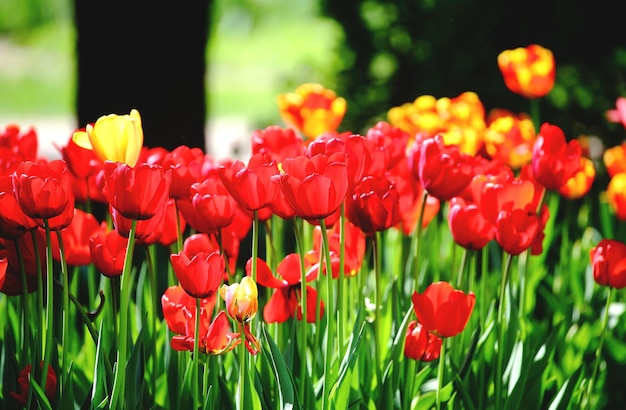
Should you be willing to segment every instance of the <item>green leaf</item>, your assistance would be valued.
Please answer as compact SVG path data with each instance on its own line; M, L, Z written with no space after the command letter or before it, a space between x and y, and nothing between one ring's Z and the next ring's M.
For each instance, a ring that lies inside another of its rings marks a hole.
M262 346L264 351L263 357L267 359L273 371L275 379L278 383L278 391L279 407L282 409L291 406L299 409L299 404L296 403L296 393L297 389L294 383L293 378L286 366L284 359L277 345L269 334L265 325L261 325L262 337L265 342Z
M574 393L578 388L582 380L582 373L583 367L581 366L564 383L559 390L557 394L550 404L548 410L563 410L571 408L571 403L572 397Z
M107 375L105 369L105 360L104 356L105 354L103 344L103 326L105 319L104 317L100 324L100 328L98 334L98 338L96 350L96 357L94 369L93 385L92 389L91 404L98 403L98 408L104 402L108 402L108 390Z
M143 408L141 404L143 395L144 377L145 361L143 353L143 339L146 327L142 327L134 344L126 367L126 381L127 387L125 390L125 397L124 401L127 408Z
M346 408L350 394L350 383L344 382L351 380L351 376L356 360L359 355L359 349L361 340L362 340L366 323L362 316L362 310L360 310L351 335L347 351L340 365L339 369L337 382L332 387L329 396L330 400L335 402L335 408L340 409Z
M33 389L34 397L40 407L46 410L52 410L52 407L45 393L41 388L37 382L34 377L30 377L30 382Z

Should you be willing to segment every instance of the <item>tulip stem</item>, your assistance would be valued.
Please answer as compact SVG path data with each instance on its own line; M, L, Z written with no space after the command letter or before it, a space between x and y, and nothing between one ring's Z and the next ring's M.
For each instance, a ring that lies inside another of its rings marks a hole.
M596 349L595 356L595 361L591 378L589 380L588 386L586 394L586 399L584 408L591 408L592 398L594 383L596 379L600 365L601 361L603 344L607 333L608 327L609 312L612 298L614 291L614 287L609 287L606 303L604 315L602 324L602 328L600 338Z
M345 206L345 202L342 202L340 209L340 221L339 219L340 227L340 250L339 273L337 286L338 314L338 321L339 349L339 357L344 357L344 343L340 342L343 341L345 336L344 323L346 319L346 306L344 306L345 270L345 231L346 227Z
M46 386L48 374L48 368L50 364L54 340L54 317L53 308L54 310L53 291L54 282L53 273L53 263L52 252L51 235L48 218L44 218L44 226L46 238L46 275L47 279L46 300L46 323L45 332L46 330L44 356L40 386Z
M382 317L382 291L381 286L381 265L382 253L380 247L381 236L379 231L372 236L375 282L375 291L374 334L375 364L378 387L382 386L381 356L382 342L381 338L383 333L380 329Z
M245 340L241 343L239 354L239 390L239 400L237 408L240 410L246 409L245 404L245 378L247 374L246 363L246 353ZM244 327L243 323L239 323L239 332L242 338L245 339L245 333Z
M62 333L62 342L63 350L61 366L61 381L64 382L67 371L69 347L69 343L70 339L69 334L69 285L70 287L69 279L69 275L61 233L60 231L56 231L60 251L61 271L62 271L63 283L62 293L63 297L63 310ZM59 383L61 390L63 387L64 383Z
M137 220L132 219L122 275L122 282L120 292L120 311L119 309L120 322L118 342L117 362L115 368L115 372L110 405L111 409L123 408L124 395L125 391L125 382L128 342L128 325L130 294L130 289L132 286L132 265L134 249ZM117 403L121 400L121 404Z
M440 410L441 406L441 392L443 388L443 381L445 373L445 365L446 343L446 338L442 342L440 352L438 367L438 384L436 394L436 410Z
M513 255L506 253L506 261L503 267L503 272L501 282L499 301L497 315L498 336L496 364L495 383L495 389L496 409L502 408L501 402L502 398L502 385L504 352L504 348L506 332L506 327L504 321L505 307L506 289L512 261Z
M306 376L308 368L307 359L307 345L308 308L306 290L307 285L306 278L305 262L304 258L305 252L302 235L302 231L299 227L300 220L294 220L293 223L294 233L299 255L301 275L300 292L300 300L302 315L302 320L299 328L300 344L299 342L300 354L300 379L298 385L298 391L300 398L304 401L306 381ZM320 270L322 269L318 269L318 275Z
M538 134L540 130L540 106L539 108L540 99L538 98L530 98L530 109L529 107L531 117L535 128L535 132Z
M326 346L324 362L324 377L323 384L322 409L330 408L329 397L331 385L330 375L331 369L332 354L334 350L334 338L335 332L334 325L335 305L332 290L332 265L330 255L328 235L326 224L324 219L319 220L322 233L322 246L324 250L324 256L326 267L326 287L327 297L326 310L328 313L326 316L327 320L326 335Z
M201 299L199 298L195 298L196 305L194 335L193 363L192 374L192 385L193 403L194 409L198 409L201 405L199 401L199 397L198 388L199 384L198 371L198 365L199 367L198 358L200 336L199 338L200 323Z

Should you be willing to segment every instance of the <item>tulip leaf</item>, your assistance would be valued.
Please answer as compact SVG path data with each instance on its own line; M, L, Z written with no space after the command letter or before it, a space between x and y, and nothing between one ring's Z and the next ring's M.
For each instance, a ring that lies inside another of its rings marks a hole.
M350 383L344 383L344 381L351 379L351 375L359 352L360 343L363 337L363 333L365 328L365 322L362 317L362 310L360 310L352 332L347 350L340 365L339 369L337 382L335 384L332 388L329 396L332 401L334 396L335 408L347 408L348 401L350 394Z
M41 388L33 376L30 380L34 395L34 397L40 407L46 410L52 410L52 407L45 393Z
M94 371L91 403L98 403L100 404L107 400L108 403L108 388L105 360L105 354L103 343L103 329L105 320L104 317L100 324L96 349L96 353Z
M548 410L556 410L567 409L571 408L571 401L575 391L579 388L582 378L583 372L582 374L583 367L581 366L567 379L559 390L557 394L550 404Z
M279 408L283 409L290 407L300 408L296 403L296 390L293 378L286 366L284 359L277 345L267 331L266 326L261 327L262 331L262 336L266 343L262 345L264 352L263 357L267 358L273 371L275 378L278 383L278 392Z
M131 387L125 389L126 394L125 401L127 408L143 408L142 403L144 380L144 376L145 362L143 352L143 338L145 333L146 327L142 327L139 333L136 341L132 349L126 368L126 379L127 387Z

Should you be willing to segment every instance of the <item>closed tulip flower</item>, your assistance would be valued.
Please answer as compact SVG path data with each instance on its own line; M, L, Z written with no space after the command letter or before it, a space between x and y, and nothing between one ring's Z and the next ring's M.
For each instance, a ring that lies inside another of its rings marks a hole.
M209 253L205 252L200 252L190 257L182 251L180 253L171 255L170 258L175 274L184 290L191 296L195 298L208 298L215 294L218 290L224 276L225 266L224 260L218 251Z
M171 170L165 170L160 166L143 163L134 168L124 163L105 162L104 167L104 177L105 185L103 189L104 194L110 205L126 218L138 220L149 219L163 210L165 204L168 199L171 180Z
M450 202L450 209L448 213L448 224L455 242L466 249L473 250L478 250L484 248L494 237L495 233L494 226L485 218L476 204L472 203L467 203L460 197L453 197Z
M137 164L143 144L143 131L139 112L134 108L129 114L123 115L111 114L102 116L93 124L87 124L85 132L76 132L73 138L75 143L80 146L87 149L92 149L97 158L103 161L119 162L124 163L132 167Z
M549 93L553 87L555 82L555 62L553 54L550 50L536 44L532 44L524 48L518 48L501 52L497 59L498 65L508 89L527 98L537 98L542 97Z
M227 164L218 166L218 174L224 185L240 206L251 211L256 211L271 204L275 197L277 191L280 189L278 183L272 177L279 174L278 166L268 155L258 153L251 156L247 166L241 161L237 160Z
M454 290L448 282L437 282L428 286L426 290L421 294L414 292L412 296L412 300L415 312L419 321L426 331L434 333L442 337L451 337L456 335L463 331L469 320L475 304L475 296L473 292L467 294L459 290Z
M401 221L401 217L399 203L399 196L394 184L386 178L376 178L369 176L364 178L353 189L352 193L348 198L346 205L346 216L353 224L357 226L366 234L371 234L385 230L397 224Z
M626 220L626 172L622 173L619 173L613 176L608 183L606 191L608 203L618 219L622 221Z
M613 287L619 289L626 287L626 244L617 240L609 239L604 239L599 242L597 246L593 247L590 252L590 259L593 271L594 280L600 285Z
M218 230L229 226L235 219L238 208L237 202L230 194L217 175L206 179L202 182L192 184L189 198L177 199L177 205L180 211L187 222L192 228L199 232L208 233L214 233Z
M122 274L128 243L128 238L124 238L115 230L107 232L105 227L101 231L95 234L90 238L89 243L91 259L95 267L103 274L108 277L120 276Z
M474 175L468 157L460 152L457 146L445 146L442 136L436 135L435 137L427 139L415 147L409 157L414 177L419 181L427 192L441 201L446 201L460 194L470 183Z
M19 164L12 176L13 187L18 202L24 213L32 218L49 219L59 215L65 211L68 206L73 207L73 196L71 184L71 175L64 160L55 160L50 162L44 161L33 162L27 161Z
M279 176L280 185L287 201L297 216L310 221L316 221L332 215L339 207L346 197L348 189L348 169L346 163L347 154L339 152L327 156L321 153L310 158L303 156L288 158L283 164L284 173Z
M258 294L257 285L251 277L245 276L240 283L234 283L230 285L222 285L219 291L220 295L225 302L227 312L231 318L242 324L252 320L255 316L258 310Z
M281 116L288 125L292 126L301 132L306 138L314 138L325 132L331 131L335 131L343 119L346 111L346 103L345 99L338 97L334 91L326 88L319 84L308 83L300 85L293 93L280 94L277 98L278 106Z

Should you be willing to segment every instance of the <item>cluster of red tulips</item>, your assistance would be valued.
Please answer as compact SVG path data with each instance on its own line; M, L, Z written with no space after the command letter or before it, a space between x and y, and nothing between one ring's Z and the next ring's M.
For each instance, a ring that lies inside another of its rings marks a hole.
M278 108L288 127L272 126L254 132L251 139L252 154L245 162L239 159L216 159L197 148L181 146L171 151L144 147L140 113L106 115L74 134L60 150L61 160L38 158L36 132L9 125L0 136L0 290L8 297L21 297L23 350L16 361L22 370L11 398L24 407L36 402L44 408L69 403L77 359L70 348L78 316L97 344L103 332L113 332L113 352L93 365L105 367L106 389L90 392L93 407L121 408L129 405L133 387L127 370L144 331L132 320L145 303L152 303L145 331L157 340L162 319L167 327L167 350L192 352L185 387L176 388L178 396L165 399L153 389L154 403L173 402L188 392L193 408L215 408L221 385L213 376L215 363L201 356L221 357L239 346L236 400L238 408L257 408L262 396L253 374L263 367L257 356L273 351L263 326L294 322L298 341L290 345L300 363L293 368L298 401L327 409L337 405L344 356L349 370L352 325L367 296L376 387L387 382L386 358L395 338L382 316L394 303L383 283L392 276L409 292L414 315L392 319L404 336L401 343L405 358L421 362L440 361L436 406L445 401L445 343L465 330L480 294L473 293L474 279L462 268L458 274L430 281L423 267L423 232L442 214L455 244L471 253L494 243L506 254L497 308L493 404L499 409L506 393L499 376L504 373L507 293L511 259L521 254L542 255L544 232L550 219L547 195L576 199L590 191L595 175L593 163L580 140L567 138L560 126L544 122L536 131L532 116L494 109L488 116L477 95L469 92L450 99L424 96L389 111L388 122L381 121L361 134L337 131L347 107L346 101L318 84L306 84L278 98ZM555 80L554 58L548 49L536 45L503 52L497 59L508 89L535 101L550 92ZM590 261L596 283L614 288L626 287L626 243L606 238L591 250ZM625 145L606 151L605 164L613 177L606 193L619 219L626 219ZM403 256L406 273L388 272L382 233L393 231L412 248ZM167 370L156 348L148 351L146 378L157 378ZM239 264L241 243L251 237L251 256ZM81 304L95 304L100 290L105 301L91 314ZM259 232L266 232L265 255L259 255ZM137 262L136 247L151 250L143 262ZM156 262L158 249L167 253L167 268ZM111 309L107 321L98 328L98 316ZM285 227L293 227L293 240L285 240ZM146 280L138 284L141 269L147 269ZM276 329L274 339L288 339ZM287 402L283 389L279 398L268 399ZM454 342L458 348L468 348L467 342ZM98 216L96 203L106 210ZM281 366L274 360L276 378ZM80 287L86 294L73 294Z

